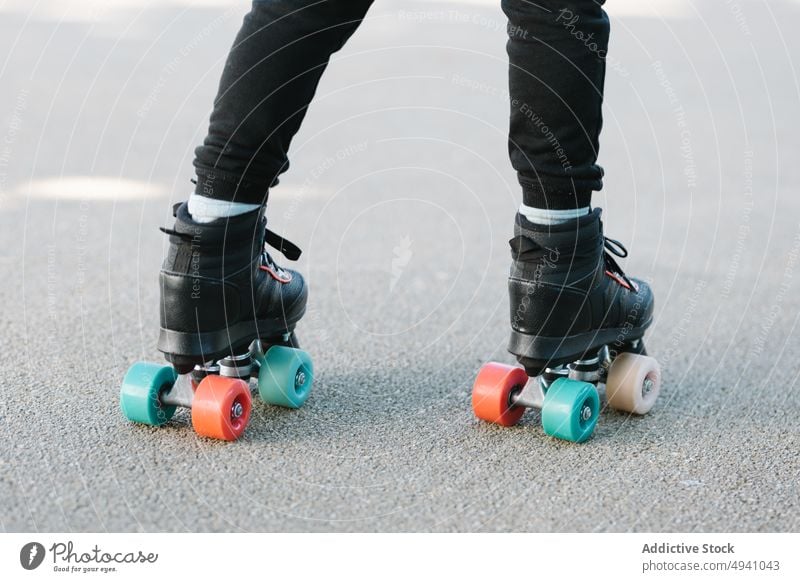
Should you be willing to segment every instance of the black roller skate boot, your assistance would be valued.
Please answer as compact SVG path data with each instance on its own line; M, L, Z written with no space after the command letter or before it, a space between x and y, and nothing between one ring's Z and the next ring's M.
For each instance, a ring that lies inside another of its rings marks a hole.
M597 209L582 218L555 225L535 225L517 214L514 237L510 241L513 261L508 281L512 330L508 350L516 356L523 369L488 363L476 382L478 405L475 413L481 418L502 424L516 424L526 407L543 407L542 420L546 434L581 442L590 436L596 422L599 408L598 384L605 385L609 406L642 415L652 407L659 388L660 376L657 361L646 356L642 338L653 317L653 294L646 282L627 277L613 256L625 257L628 253L620 243L603 236L601 210ZM529 377L536 377L535 389L525 388ZM485 372L487 366L499 366L503 369ZM490 401L487 394L495 397L499 390L500 400ZM473 406L477 395L473 391Z
M170 236L170 248L160 275L161 305L161 331L157 347L180 373L191 371L194 366L241 352L256 338L277 338L290 335L306 310L307 290L303 277L299 273L278 267L265 248L265 244L278 238L266 229L266 221L261 210L204 224L194 222L188 212L186 204L176 207L174 229L164 229ZM292 260L298 258L299 252L294 245L280 239L278 243Z
M603 345L613 345L618 351L644 350L641 339L652 320L653 296L649 286L644 282L626 276L612 255L627 257L627 252L619 242L604 237L599 208L583 217L566 223L553 225L535 225L521 215L517 215L514 238L510 241L513 261L508 284L510 301L512 329L509 350L525 368L530 376L540 375L545 369L593 356Z
M170 418L178 405L191 408L194 429L204 436L232 440L241 435L248 421L251 403L249 380L256 376L260 395L265 402L292 408L300 407L308 396L313 375L311 357L297 346L294 329L306 310L307 287L300 273L279 267L266 250L267 244L279 249L291 260L299 259L300 249L266 229L266 221L261 210L208 223L198 223L191 219L186 203L175 206L175 226L171 229L161 229L170 236L170 246L160 274L161 308L161 328L157 346L171 366L163 366L140 362L131 367L123 383L122 408L128 419L153 425L161 424Z

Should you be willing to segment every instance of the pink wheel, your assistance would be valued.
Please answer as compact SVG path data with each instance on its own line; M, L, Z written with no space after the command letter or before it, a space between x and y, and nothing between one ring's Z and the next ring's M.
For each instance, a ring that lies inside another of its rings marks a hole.
M522 389L528 381L528 376L522 368L510 366L493 362L484 365L480 370L473 385L472 396L472 406L475 415L482 420L504 426L512 426L518 423L525 411L524 407L511 404L510 399L513 391Z
M628 353L622 353L614 359L610 368L606 384L606 393L608 405L613 408L622 411L642 415L647 413L653 406L659 394L661 378L660 367L657 361L651 357Z

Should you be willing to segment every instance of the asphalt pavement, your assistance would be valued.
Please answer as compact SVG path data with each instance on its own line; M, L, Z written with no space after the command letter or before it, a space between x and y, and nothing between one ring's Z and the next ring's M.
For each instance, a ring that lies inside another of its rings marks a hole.
M33 14L24 2L0 6L0 412L0 531L796 531L800 528L800 331L800 196L800 84L798 77L800 6L797 2L655 3L650 11L621 9L613 19L600 162L606 169L605 188L593 201L604 209L606 233L628 246L627 272L651 281L658 306L646 345L663 366L661 399L645 418L604 411L593 438L582 446L545 437L535 410L510 429L476 421L469 406L472 380L484 361L514 362L506 351L508 244L520 193L506 153L507 108L504 17L494 3L388 1L379 1L347 47L335 56L291 151L292 167L270 197L269 226L305 249L299 265L311 285L309 310L297 333L316 363L316 383L306 407L293 412L256 403L245 437L233 444L196 437L186 410L159 429L128 423L119 412L118 387L127 367L138 358L159 362L157 274L167 241L157 228L170 222L171 204L190 192L192 150L203 136L224 57L245 10L240 3L125 3L80 10L45 1Z

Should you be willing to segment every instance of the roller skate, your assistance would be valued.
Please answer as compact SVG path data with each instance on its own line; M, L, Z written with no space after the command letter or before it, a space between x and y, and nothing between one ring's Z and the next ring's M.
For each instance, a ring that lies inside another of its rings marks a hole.
M656 360L646 355L643 337L653 318L653 296L646 282L627 277L613 256L627 257L627 250L617 241L604 237L599 208L579 219L552 226L535 225L518 213L515 226L515 235L510 242L513 260L509 281L512 332L508 348L522 367L490 362L481 367L473 386L472 403L474 414L482 420L506 426L517 424L527 408L540 408L543 430L547 435L574 442L583 442L592 435L598 419L602 395L609 407L625 412L642 415L652 408L660 390L660 369Z
M290 261L299 258L300 249L268 230L262 210L205 224L194 223L184 203L174 207L175 225L173 229L161 229L170 236L170 247L160 274L161 297L160 332L157 348L164 354L169 366L139 361L130 367L121 386L121 406L124 416L130 420L158 427L170 420L178 407L190 408L192 424L197 434L216 439L235 440L245 431L251 411L251 379L256 381L258 394L265 403L298 409L308 398L313 378L313 365L309 354L299 348L294 330L306 309L307 289L301 274L277 266L266 249L267 244L279 249Z

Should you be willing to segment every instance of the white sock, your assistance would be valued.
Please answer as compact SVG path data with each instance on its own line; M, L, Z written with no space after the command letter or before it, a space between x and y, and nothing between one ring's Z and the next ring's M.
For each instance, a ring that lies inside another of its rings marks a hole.
M546 225L553 225L579 218L589 213L591 210L590 206L574 209L562 209L558 210L552 209L545 209L528 206L521 204L519 209L519 213L526 217L529 221L535 224Z
M223 218L237 216L257 209L261 206L258 204L250 204L213 199L192 193L188 200L188 211L194 221L198 223L209 223L219 218Z

